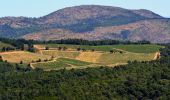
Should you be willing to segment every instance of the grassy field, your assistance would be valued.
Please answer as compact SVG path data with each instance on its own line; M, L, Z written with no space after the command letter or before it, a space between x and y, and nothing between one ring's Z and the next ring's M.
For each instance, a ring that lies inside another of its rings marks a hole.
M134 60L141 61L148 61L153 60L153 59L155 55L155 53L146 54L142 53L137 54L135 53L130 53L118 54L120 53L113 54L105 53L101 55L96 61L96 63L99 63L104 65L115 64L127 63L129 61L136 61Z
M88 67L90 65L95 68L96 64L101 66L112 66L116 65L125 64L129 61L135 61L133 60L142 61L149 61L154 59L155 53L132 53L128 52L124 53L113 53L113 54L106 52L96 52L98 51L92 52L88 51L84 52L78 52L77 50L78 54L75 56L67 56L70 55L74 55L72 54L77 52L75 51L76 52L65 51L61 52L63 53L67 52L66 55L58 56L56 61L45 62L33 64L34 68L35 67L41 68L45 70L56 70L65 68L69 69L70 68L84 68L86 66ZM48 53L52 51L53 53L56 52L58 53L56 54L57 56L59 51L59 53L62 51L52 50L43 51L44 53L48 52ZM63 57L65 58L62 58Z
M3 43L0 41L0 49L2 49L4 47L8 47L15 48L13 46L9 44Z
M46 63L39 63L33 64L34 67L41 68L45 70L54 70L66 68L74 68L84 66L90 65L91 63L81 61L73 59L64 58L60 58L56 60L57 61Z
M74 68L84 68L88 67L105 66L113 66L118 65L125 64L129 61L135 61L133 60L142 61L149 61L154 59L156 54L162 46L156 45L113 45L97 46L77 45L67 45L61 44L63 45L55 44L49 44L47 45L36 45L37 47L35 48L41 48L38 53L33 53L24 51L20 51L8 52L0 53L0 54L5 62L6 59L8 62L15 63L19 63L22 61L27 64L37 60L41 59L41 62L36 62L32 63L33 68L41 68L45 70L56 70L65 68L69 69ZM65 47L69 48L66 50L62 50L54 49L59 47ZM50 50L40 50L47 46L52 49ZM86 51L78 51L75 49L80 48L88 50ZM122 52L116 52L112 53L108 52L111 50L120 51L124 51ZM44 60L52 58L53 56L53 60L48 61L44 61ZM95 52L90 50L95 49Z
M33 61L35 61L41 59L41 60L50 59L51 57L52 56L38 54L34 53L32 53L24 51L16 51L12 52L8 52L0 53L0 54L3 58L4 62L5 60L12 63L21 63L19 62L23 61L23 63L29 63Z
M81 52L73 51L66 51L52 50L42 50L42 53L45 55L53 56L59 58L57 57L64 58L76 58L80 53Z
M124 50L129 52L140 53L151 53L159 51L159 49L163 47L163 46L156 45L152 44L136 45L111 45L97 46L81 45L75 45L59 44L48 44L44 45L39 45L39 47L40 47L44 48L42 47L56 48L61 47L65 47L73 49L81 48L83 49L90 50L94 49L98 51L109 51L115 49L119 49Z

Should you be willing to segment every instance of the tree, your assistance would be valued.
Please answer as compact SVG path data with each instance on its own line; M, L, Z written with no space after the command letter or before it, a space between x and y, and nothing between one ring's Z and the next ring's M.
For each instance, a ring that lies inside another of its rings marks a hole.
M23 64L23 61L20 61L20 64Z
M121 52L120 50L119 53L123 54L122 50Z
M80 51L81 49L82 48L77 48L77 51Z
M6 48L4 46L1 51L4 52L6 51Z
M64 52L66 49L67 51L67 47L63 47Z
M49 50L49 47L45 47L45 50Z
M94 52L96 50L92 49L91 51Z
M4 61L3 60L2 56L0 54L0 62Z
M63 47L58 47L58 50L61 50L62 48Z
M114 51L112 50L110 50L111 55Z
M41 62L41 59L38 59L37 62Z
M82 51L86 51L86 49L82 49Z

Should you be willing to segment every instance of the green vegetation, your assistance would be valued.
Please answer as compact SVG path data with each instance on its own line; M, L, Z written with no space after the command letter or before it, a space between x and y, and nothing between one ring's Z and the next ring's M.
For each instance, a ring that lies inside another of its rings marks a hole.
M65 57L68 58L73 58L77 57L80 53L81 52L78 52L74 51L76 52L65 51L51 50L46 50L41 52L45 55L50 55L51 56L65 58Z
M147 44L141 45L137 44L139 45L115 45L114 48L123 50L131 52L140 53L150 53L157 52L161 49L159 48L163 48L163 46L151 44Z
M63 69L67 67L71 67L72 66L67 64L67 63L59 61L54 61L56 62L50 62L46 63L42 62L43 63L36 63L32 65L36 68L40 68L46 71L52 70L56 70Z
M71 67L72 68L84 66L91 64L90 63L77 60L65 58L59 58L55 61L51 61L46 63L41 62L43 63L37 63L33 64L34 67L39 68L46 70L57 70Z
M136 61L134 60L139 61L149 61L153 59L155 55L155 53L145 54L141 53L137 54L131 53L126 53L122 54L118 53L113 54L105 53L106 54L102 54L97 60L98 63L106 65L111 64L122 64L123 63L124 64L128 62L129 61Z
M54 48L65 47L75 49L79 48L88 50L92 50L93 49L99 51L108 51L108 52L113 49L119 49L124 50L129 52L140 53L151 53L159 51L159 49L163 47L163 46L156 45L150 44L146 44L138 45L140 44L134 45L136 44L130 45L107 45L97 46L81 45L77 45L61 44L48 44L44 45L41 45L45 47Z
M61 58L59 59L58 60L58 61L69 64L75 66L85 66L90 64L90 63L77 60L73 59Z

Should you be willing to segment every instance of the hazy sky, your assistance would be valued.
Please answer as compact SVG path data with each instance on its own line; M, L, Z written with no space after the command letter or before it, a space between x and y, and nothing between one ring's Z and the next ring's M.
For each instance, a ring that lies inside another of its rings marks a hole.
M134 9L147 9L159 14L165 17L170 17L170 0L0 0L0 17L9 16L21 16L34 17L38 17L46 15L59 9L72 6L83 5L91 5L89 4L98 5L105 5L121 7L125 8Z

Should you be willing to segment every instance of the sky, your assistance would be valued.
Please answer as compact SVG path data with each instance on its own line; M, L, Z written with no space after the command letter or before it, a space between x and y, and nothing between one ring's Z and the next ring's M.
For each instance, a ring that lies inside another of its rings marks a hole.
M130 9L145 9L150 10L162 16L170 18L170 0L0 0L0 17L10 16L19 17L17 16L34 17L39 17L43 16L60 9L67 7L77 6L80 5L98 5L113 6L125 8Z

